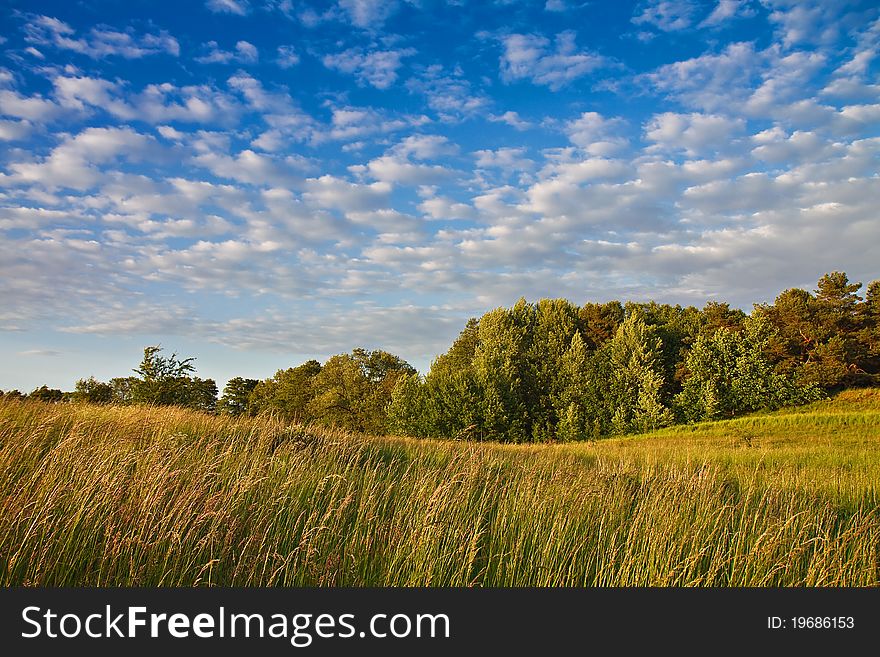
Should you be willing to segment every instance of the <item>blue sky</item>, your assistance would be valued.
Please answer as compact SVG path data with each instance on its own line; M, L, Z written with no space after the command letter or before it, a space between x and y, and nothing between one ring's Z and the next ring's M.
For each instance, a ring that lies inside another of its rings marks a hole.
M640 2L389 0L263 0L30 2L4 2L0 27L0 388L72 387L77 378L126 376L150 343L197 359L198 374L224 382L233 375L264 378L285 367L363 346L396 352L422 370L447 348L467 319L520 298L566 297L574 301L645 299L699 305L716 298L748 309L789 286L811 287L822 273L840 268L865 283L878 277L880 112L880 12L874 2L652 0Z

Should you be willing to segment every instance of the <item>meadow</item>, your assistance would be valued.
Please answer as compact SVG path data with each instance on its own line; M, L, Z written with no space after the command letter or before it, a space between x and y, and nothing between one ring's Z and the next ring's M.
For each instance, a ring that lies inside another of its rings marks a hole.
M134 407L0 401L0 583L4 586L209 586L875 586L880 584L880 389L849 390L828 401L725 421L674 427L643 435L570 444L513 445L368 436L321 428L292 426L271 418L226 418L170 407Z

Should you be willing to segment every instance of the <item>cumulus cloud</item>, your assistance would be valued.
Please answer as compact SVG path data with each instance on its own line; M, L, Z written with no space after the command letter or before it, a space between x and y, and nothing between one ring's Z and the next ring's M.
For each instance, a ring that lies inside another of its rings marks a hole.
M636 25L649 25L666 32L682 30L691 26L698 8L692 0L651 0L640 4L631 20Z
M56 18L42 15L30 17L24 28L26 41L33 44L55 47L76 52L94 59L99 59L111 56L118 56L128 59L135 59L158 54L179 55L180 50L178 41L166 31L162 30L157 33L137 34L131 31L120 31L107 26L98 26L91 29L86 36L76 37L76 31L69 24Z
M527 149L523 147L503 147L495 150L485 149L474 152L476 167L481 168L498 169L509 174L527 172L534 170L535 162L526 156Z
M491 114L487 117L490 121L498 123L504 123L520 131L526 130L533 127L531 123L521 118L517 112L513 111L507 111L499 115Z
M353 141L370 135L392 133L406 128L419 126L430 122L426 116L393 116L385 112L373 108L363 107L344 106L333 108L330 125L316 130L312 137L313 142L320 143L330 140L338 140Z
M225 13L243 16L250 12L250 7L247 0L207 0L205 6L211 11L215 13Z
M33 127L29 121L25 120L14 121L10 120L0 120L0 140L5 141L16 141L26 139L32 133Z
M216 176L253 185L275 185L295 188L301 185L303 178L303 171L309 169L309 163L300 157L290 156L282 158L257 153L247 148L234 156L215 152L203 153L192 158L194 163L209 170Z
M426 185L440 182L451 177L455 173L440 165L430 165L410 162L407 158L394 154L387 154L369 161L366 165L354 165L348 168L355 173L368 175L375 180L386 182L390 184L395 183L406 185Z
M482 111L488 106L490 101L484 93L477 91L459 67L447 72L442 65L434 64L424 69L418 77L410 78L405 85L410 92L420 94L426 98L428 106L436 112L441 121L452 122L471 117Z
M195 58L195 61L205 64L210 63L216 63L227 64L231 63L248 64L257 62L259 58L259 53L257 47L247 41L241 40L235 44L234 50L229 51L220 49L217 41L210 41L203 47L208 51L205 55Z
M846 3L830 3L819 0L763 0L763 4L770 10L769 20L776 24L777 32L785 46L792 46L803 43L810 44L827 44L836 40L840 34L841 24L838 19L841 12L845 10Z
M734 18L739 17L746 17L754 15L754 11L749 5L749 0L719 0L711 13L699 23L699 27L715 27L721 25Z
M320 207L336 209L346 212L366 212L382 209L388 206L390 193L392 188L390 183L383 181L367 184L353 183L331 175L323 176L306 180L305 185L304 199L308 202Z
M682 150L690 156L708 152L713 152L726 149L731 139L745 129L745 120L738 118L734 119L722 116L695 113L685 114L666 112L654 116L645 127L645 138L655 144L649 149L669 153Z
M397 0L338 0L338 5L353 25L365 29L378 29L397 8Z
M597 112L585 112L578 118L567 122L564 129L570 141L592 155L601 156L611 155L625 148L629 142L619 134L624 122L619 118L607 119Z
M397 78L397 71L402 65L402 59L416 54L416 50L412 48L397 50L380 50L366 51L358 48L354 48L335 54L325 55L322 60L323 64L328 68L349 74L353 74L361 85L370 85L379 89L386 89L393 85Z
M754 83L761 71L763 56L756 52L751 42L730 43L718 54L711 53L661 66L655 71L641 77L656 90L688 106L708 111L717 111L745 101L752 92Z
M600 55L578 50L575 42L577 33L571 30L557 33L552 48L550 40L543 36L532 34L512 34L501 38L503 50L500 60L501 78L508 82L524 79L529 79L535 84L547 86L552 90L557 90L577 79L594 71L607 63L605 58Z
M300 62L300 58L293 46L285 45L277 47L277 55L276 62L281 68L286 69L292 68Z
M98 78L59 75L51 79L61 106L73 110L104 111L122 120L139 120L151 123L163 123L171 121L226 124L235 120L241 111L239 104L227 93L208 85L194 85L178 87L170 83L150 84L138 92L132 92L118 83Z
M89 189L103 179L104 174L97 166L122 158L133 161L159 156L160 152L154 139L128 128L87 128L75 136L67 138L42 160L29 162L14 162L7 165L12 174L0 179L0 184L39 184L49 189L64 187L79 190Z

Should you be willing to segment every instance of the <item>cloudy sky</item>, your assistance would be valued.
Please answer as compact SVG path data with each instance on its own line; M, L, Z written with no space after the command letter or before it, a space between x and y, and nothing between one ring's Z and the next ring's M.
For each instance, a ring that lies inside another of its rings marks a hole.
M880 78L880 13L875 2L791 0L648 0L635 3L565 0L348 0L12 1L0 10L0 386L28 390L43 383L69 390L80 376L126 376L150 343L197 358L198 373L225 382L230 376L269 377L276 369L361 346L394 351L424 371L433 356L445 350L468 318L519 298L566 297L573 300L652 299L701 306L711 298L748 308L790 286L812 287L823 272L839 269L864 282L880 277Z

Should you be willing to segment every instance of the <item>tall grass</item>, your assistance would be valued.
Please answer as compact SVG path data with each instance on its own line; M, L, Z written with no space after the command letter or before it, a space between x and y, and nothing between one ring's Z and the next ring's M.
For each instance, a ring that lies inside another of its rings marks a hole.
M0 585L172 586L211 585L360 586L594 586L617 585L798 586L877 585L880 581L880 534L876 482L880 481L880 397L855 409L846 404L663 431L648 436L569 446L513 446L355 436L339 431L284 426L270 419L224 419L176 409L0 403Z

